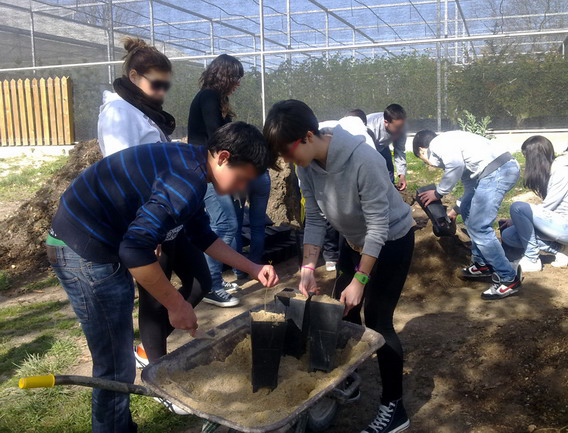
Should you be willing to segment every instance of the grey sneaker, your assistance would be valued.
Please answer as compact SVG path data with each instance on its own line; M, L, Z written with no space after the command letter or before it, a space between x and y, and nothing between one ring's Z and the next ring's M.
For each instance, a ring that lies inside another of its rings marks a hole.
M227 293L232 294L236 293L237 291L241 289L240 287L237 283L233 282L228 282L224 280L222 280L222 287Z

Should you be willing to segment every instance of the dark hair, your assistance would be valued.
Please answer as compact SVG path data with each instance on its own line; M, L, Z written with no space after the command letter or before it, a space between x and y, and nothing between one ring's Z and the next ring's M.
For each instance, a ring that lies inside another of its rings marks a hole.
M420 148L428 148L432 139L436 138L436 133L430 130L422 130L417 132L413 140L413 152L417 158L420 156Z
M222 114L224 118L226 116L234 117L234 113L231 108L228 96L236 84L244 75L244 69L242 63L236 58L226 54L222 54L214 59L201 74L199 81L201 89L211 89L216 90L219 94Z
M172 66L170 61L167 56L156 49L155 47L147 45L146 42L139 38L124 37L123 42L123 46L127 52L123 59L123 74L127 76L131 70L135 70L140 74L144 74L153 69L164 72L172 72Z
M536 135L525 140L521 147L522 152L526 160L524 174L524 185L543 199L547 196L547 188L550 177L551 170L551 166L555 158L554 148L550 140L542 136Z
M286 152L287 145L299 139L303 139L309 130L319 136L319 130L318 121L315 115L309 106L303 102L298 100L291 99L282 101L275 103L268 113L264 125L263 134L273 153L277 155Z
M258 174L264 173L269 167L278 170L275 161L263 136L257 127L241 121L228 123L215 131L208 142L208 148L211 153L216 153L225 150L229 152L230 156L228 160L229 165L236 166L248 164L252 164L255 168Z
M384 119L389 123L393 121L394 120L402 120L406 119L406 113L402 106L398 104L389 104L384 111Z
M367 125L367 117L364 111L360 109L354 109L345 114L347 115L345 116L351 116L358 117L363 121L364 125Z

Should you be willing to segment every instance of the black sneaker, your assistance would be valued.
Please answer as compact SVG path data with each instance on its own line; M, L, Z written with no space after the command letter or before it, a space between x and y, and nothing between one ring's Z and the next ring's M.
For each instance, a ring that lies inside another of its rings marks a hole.
M402 400L398 400L389 402L388 405L380 405L378 413L376 417L366 429L360 433L396 433L404 431L411 425L403 405Z
M221 290L212 291L207 294L203 299L204 302L217 306L222 307L233 307L239 305L240 302L239 299L227 293L225 290L221 289Z
M486 265L481 265L475 262L468 267L462 269L461 274L463 278L477 279L478 278L488 278L492 276L493 272L492 266Z
M519 266L515 279L512 281L502 281L497 274L493 274L493 284L485 291L481 294L481 298L485 300L492 300L501 299L510 296L517 295L522 285L522 272Z

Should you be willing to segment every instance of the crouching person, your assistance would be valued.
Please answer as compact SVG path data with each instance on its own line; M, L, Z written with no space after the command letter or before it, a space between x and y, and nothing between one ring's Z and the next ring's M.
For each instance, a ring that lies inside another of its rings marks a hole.
M228 194L245 189L249 181L265 171L272 159L261 133L253 126L238 121L219 129L210 140L208 148L175 143L160 143L139 145L108 156L84 171L62 195L47 241L48 258L75 311L87 339L93 362L93 376L132 383L135 377L132 318L134 295L133 277L166 309L171 327L195 332L198 326L197 319L190 303L171 284L158 263L155 253L156 246L163 243L169 232L185 227L193 243L208 254L255 277L266 286L274 286L279 280L271 266L256 265L231 249L211 231L203 203L208 182L221 194ZM122 433L137 431L129 411L129 395L94 389L92 401L92 428L95 433Z
M365 325L383 334L387 343L377 352L383 388L383 392L377 416L363 433L393 433L408 429L409 421L402 402L403 353L401 345L393 326L393 314L406 279L414 248L414 223L410 209L390 181L385 159L365 142L365 136L349 134L340 124L327 133L319 132L317 117L306 104L295 99L276 103L268 113L263 132L273 152L298 165L298 173L306 203L306 219L304 237L304 255L299 289L305 294L318 290L314 271L326 231L326 219L346 240L340 252L334 296L345 304L346 320L361 324L360 311L364 307Z
M428 165L444 169L444 174L436 189L421 193L420 198L426 206L451 192L461 178L463 182L465 191L460 201L460 211L472 242L472 265L462 270L463 277L468 278L493 277L493 284L480 296L486 300L500 299L516 294L521 286L521 277L507 258L493 227L500 206L506 193L514 187L520 177L520 168L518 163L509 152L503 152L484 137L464 131L450 131L438 135L430 130L422 130L417 133L413 141L413 150L415 155Z

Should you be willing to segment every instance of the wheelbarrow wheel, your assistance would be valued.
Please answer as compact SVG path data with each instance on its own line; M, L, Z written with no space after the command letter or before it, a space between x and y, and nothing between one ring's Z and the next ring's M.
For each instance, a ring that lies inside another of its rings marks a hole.
M318 433L326 431L333 423L339 406L338 401L334 398L328 397L324 397L309 410L308 415L306 431L312 433Z

